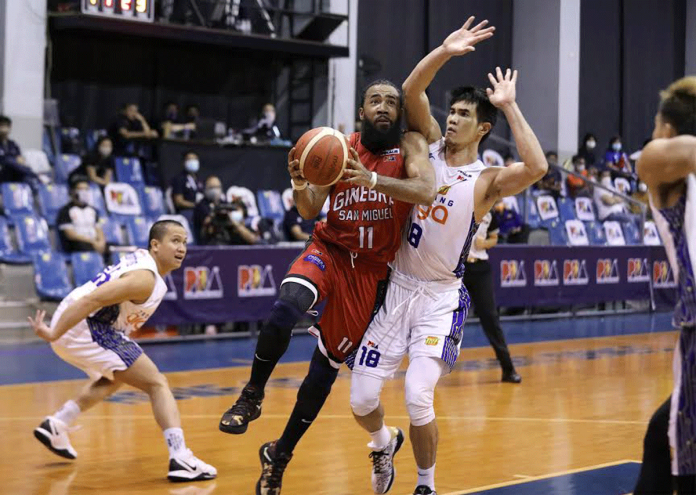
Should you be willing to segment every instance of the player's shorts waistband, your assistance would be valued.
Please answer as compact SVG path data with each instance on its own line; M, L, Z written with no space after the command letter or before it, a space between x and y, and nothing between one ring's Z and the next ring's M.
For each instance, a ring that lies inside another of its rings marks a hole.
M456 290L460 289L462 285L462 280L458 279L439 281L426 281L415 279L394 269L392 269L390 280L398 285L411 290L416 290L420 287L425 287L434 292L442 292Z

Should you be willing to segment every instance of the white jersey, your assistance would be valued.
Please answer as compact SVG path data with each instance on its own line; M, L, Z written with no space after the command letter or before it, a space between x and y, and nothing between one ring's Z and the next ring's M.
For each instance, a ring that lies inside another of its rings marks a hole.
M61 313L69 305L94 291L100 286L108 281L117 279L126 273L137 270L148 270L154 273L156 281L154 289L148 300L141 304L136 304L128 300L113 306L102 308L89 316L88 320L106 325L112 329L127 335L141 327L157 309L167 291L166 283L160 275L155 261L147 250L140 249L124 257L119 264L107 267L92 280L73 290L60 304L57 313Z
M402 243L391 266L404 275L422 281L456 281L462 277L464 272L464 264L478 226L475 221L474 212L475 207L474 194L475 183L481 173L486 167L480 160L468 165L453 167L448 166L445 160L444 138L430 145L430 160L434 168L438 193L434 203L428 207L417 205L412 209L410 225L404 232Z

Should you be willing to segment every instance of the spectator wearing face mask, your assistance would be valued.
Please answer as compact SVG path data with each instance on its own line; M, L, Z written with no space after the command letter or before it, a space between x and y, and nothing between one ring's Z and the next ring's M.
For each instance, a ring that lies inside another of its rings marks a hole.
M587 133L584 137L581 146L578 151L577 155L585 159L585 163L588 168L594 166L596 162L595 150L597 142L595 135L591 133Z
M172 199L177 213L184 215L191 223L193 219L193 211L199 198L199 195L203 192L203 188L198 178L197 174L200 169L200 162L197 154L192 151L188 151L183 154L184 169L180 174L173 178L171 183L172 191Z
M161 134L164 139L182 139L195 130L195 121L191 122L188 118L180 113L178 103L170 102L165 105L163 115L159 125L159 127Z
M111 138L107 136L102 136L98 140L94 151L85 155L82 160L82 164L70 174L70 181L79 176L86 177L92 182L97 184L103 188L113 180L115 165L113 154L113 146Z
M99 217L97 211L88 203L91 196L88 178L77 176L71 180L70 201L58 213L57 222L60 240L65 252L70 253L74 252L95 251L103 255L106 250L106 244L103 232L98 223Z
M604 162L604 167L609 170L620 175L629 176L633 174L631 163L627 155L623 150L622 145L622 141L620 136L615 136L610 140L608 149L605 153Z
M586 166L585 158L579 155L575 155L572 159L573 171L583 177L579 177L572 175L568 175L566 180L568 193L571 198L575 198L579 196L590 196L589 185L589 175Z
M205 182L205 197L196 206L194 216L194 225L199 236L199 243L203 245L248 245L257 243L259 239L258 234L245 225L246 215L246 209L241 201L235 201L229 204L223 201L221 180L215 176L211 176Z
M158 132L150 127L147 121L139 112L138 106L132 102L124 105L112 124L109 129L109 134L112 139L115 151L118 156L140 156L142 153L141 146L145 140L150 140L158 138Z
M597 210L598 219L601 221L613 221L626 222L633 219L629 214L623 199L611 193L615 190L612 182L610 170L602 170L599 183L603 186L603 188L597 187L594 188L594 200Z
M256 124L244 130L243 134L263 140L270 140L282 137L276 123L276 111L274 106L270 103L263 106L261 118L256 123Z
M526 244L528 240L530 229L529 225L525 224L521 216L514 210L510 208L501 200L498 200L494 205L492 213L495 222L499 227L499 235L509 244Z
M0 182L30 182L34 183L38 180L38 176L26 165L26 162L17 143L9 138L11 131L12 122L10 118L0 114Z

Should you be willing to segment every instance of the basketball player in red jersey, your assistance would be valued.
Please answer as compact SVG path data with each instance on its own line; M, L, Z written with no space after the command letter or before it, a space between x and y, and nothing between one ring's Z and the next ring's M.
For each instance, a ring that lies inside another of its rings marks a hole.
M364 92L360 110L363 132L350 135L351 155L343 180L331 187L311 186L301 174L293 149L290 153L288 169L291 175L295 202L301 215L308 219L316 217L329 196L330 209L326 223L318 223L305 249L293 263L281 285L280 295L260 333L249 381L235 404L221 417L220 428L223 432L237 434L245 432L249 422L260 417L265 385L277 362L287 349L293 328L302 315L324 299L327 304L317 329L319 334L318 345L311 359L309 371L299 390L296 404L281 439L262 445L260 455L263 471L256 488L256 494L275 495L280 493L283 473L297 443L318 414L328 396L341 364L360 342L380 293L386 285L388 266L400 244L401 231L413 203L431 205L436 195L434 173L428 157L427 143L419 133L401 133L401 97L399 89L390 81L375 81Z

